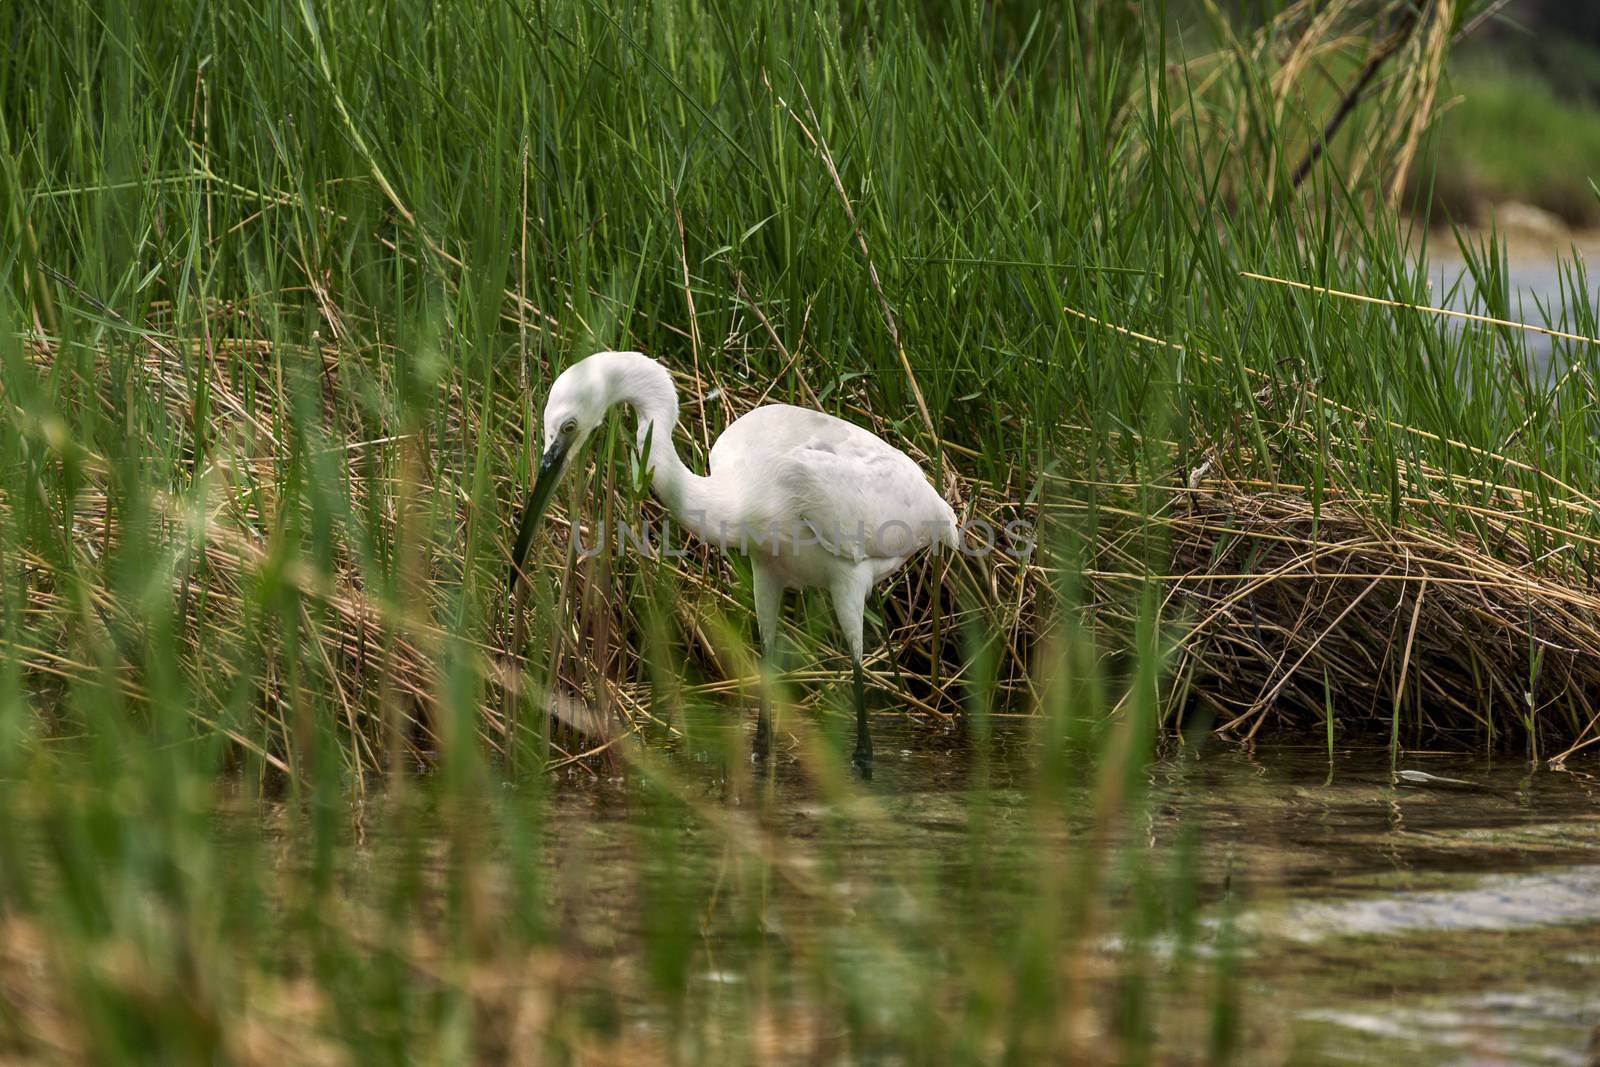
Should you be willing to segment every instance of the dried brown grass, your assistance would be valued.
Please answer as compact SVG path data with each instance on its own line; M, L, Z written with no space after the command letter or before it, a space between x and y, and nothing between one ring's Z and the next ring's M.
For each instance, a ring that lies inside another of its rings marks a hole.
M1204 706L1222 734L1250 741L1266 727L1385 736L1393 745L1450 741L1479 749L1514 748L1556 763L1600 741L1600 584L1596 577L1600 506L1593 497L1544 469L1502 454L1353 410L1301 381L1274 382L1246 368L1257 384L1256 436L1242 442L1239 426L1216 436L1196 468L1158 490L1169 502L1153 516L1125 515L1160 527L1170 546L1168 571L1154 575L1118 540L1102 545L1095 570L1100 608L1127 602L1127 583L1156 580L1166 588L1165 616L1180 632L1171 702ZM1393 493L1367 493L1334 456L1363 456L1361 441L1381 431L1499 469L1506 479L1492 483L1420 462L1400 464ZM1316 452L1310 418L1320 408L1327 430L1320 486L1290 484L1275 476L1283 457L1258 451L1261 440L1296 441ZM1066 312L1123 337L1213 361L1207 353L1070 310ZM1330 297L1384 305L1403 313L1459 314L1247 274ZM1545 328L1485 318L1496 325L1585 340ZM1130 499L1147 486L1120 486Z
M1508 744L1557 760L1596 739L1600 726L1600 591L1582 564L1560 550L1536 555L1525 524L1509 511L1483 523L1487 538L1465 523L1451 530L1419 509L1401 525L1376 518L1374 501L1332 495L1315 507L1306 495L1218 477L1204 480L1173 510L1171 605L1188 623L1178 674L1192 677L1195 697L1215 712L1222 733L1250 740L1269 724L1315 731L1331 713L1341 733L1401 733L1406 743L1452 737L1476 747Z

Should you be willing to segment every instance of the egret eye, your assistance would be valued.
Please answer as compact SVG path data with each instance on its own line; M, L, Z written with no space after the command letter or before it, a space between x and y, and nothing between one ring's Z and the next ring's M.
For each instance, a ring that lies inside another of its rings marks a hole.
M561 434L569 436L573 434L577 431L577 423L575 419L568 419L562 425L560 430Z

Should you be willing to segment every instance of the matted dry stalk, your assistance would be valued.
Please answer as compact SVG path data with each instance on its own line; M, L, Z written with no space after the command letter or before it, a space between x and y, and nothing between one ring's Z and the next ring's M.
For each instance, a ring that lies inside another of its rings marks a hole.
M1452 530L1415 511L1402 526L1377 520L1370 502L1332 497L1315 508L1305 496L1212 477L1185 493L1171 518L1172 569L1169 606L1188 623L1178 675L1191 675L1194 695L1216 712L1223 733L1250 739L1271 723L1317 729L1328 714L1346 734L1366 729L1408 741L1455 736L1481 746L1485 740L1556 759L1600 736L1600 589L1561 553L1537 557L1516 522L1496 526L1492 547L1465 526Z

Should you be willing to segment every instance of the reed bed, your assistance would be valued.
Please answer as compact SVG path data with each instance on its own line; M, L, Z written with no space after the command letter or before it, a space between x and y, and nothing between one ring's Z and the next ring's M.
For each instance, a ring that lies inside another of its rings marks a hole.
M250 614L249 595L273 563L265 532L274 522L271 486L287 461L272 429L286 412L260 408L271 344L234 341L211 367L254 375L261 390L254 414L238 396L239 383L216 372L204 386L213 404L206 468L186 493L153 493L143 537L152 537L162 568L154 573L175 606L176 650L201 728L220 728L231 741L276 774L294 773L297 702L314 686L330 696L351 770L382 770L398 758L413 766L433 766L440 756L439 701L444 655L463 656L483 694L472 720L484 749L504 759L522 731L587 724L557 741L548 759L561 766L626 732L654 725L638 607L616 589L624 547L615 524L660 535L670 518L612 471L598 471L592 484L598 500L583 501L576 522L557 513L558 549L549 559L563 597L583 610L569 613L556 646L566 651L538 690L514 640L523 621L509 601L502 605L502 625L463 648L436 621L449 609L436 578L473 511L462 501L452 516L430 515L399 597L370 589L354 551L337 551L329 567L287 566L275 575L302 601L287 628L302 627L310 679L290 686L280 673L244 671L242 649L283 638L283 631ZM947 561L929 559L911 567L890 592L879 627L887 642L867 668L900 706L946 720L960 714L966 669L953 642L934 643L941 625L958 633L969 617L999 628L1008 666L992 683L1020 700L1028 691L1026 652L1039 625L1035 612L1041 569L1036 560L997 552L976 565L984 601L963 609ZM706 622L740 617L739 574L728 560L701 545L659 543L653 549L688 549L683 557L651 561L674 586L671 610L688 640L680 671L707 676L689 692L754 707L759 680L740 625L711 637ZM106 583L103 561L127 550L128 532L108 502L115 471L105 457L68 443L71 461L83 475L73 503L74 594L87 598L91 618L115 648L142 629L138 607ZM61 591L66 578L41 554L24 546L17 556L27 594L23 620L32 637L12 651L28 685L43 693L99 679L96 661L75 655L77 615ZM407 470L409 436L323 447L342 466L372 462L411 482L352 482L352 508L367 509L369 491L390 524L424 495L417 470L437 482L461 480L445 455L429 454ZM193 411L195 383L168 371L177 341L151 340L136 374L174 419ZM947 495L964 504L964 515L1000 531L1025 513L993 489L960 476L953 460L943 468ZM735 418L762 399L754 385L687 378L681 385L690 397L716 390L723 418ZM825 660L820 669L790 674L797 709L816 708L822 683L844 681L848 669ZM144 706L150 697L137 669L115 676L119 695ZM35 343L26 348L31 371L52 374L53 346ZM345 399L334 389L323 395L324 419L341 421ZM201 708L247 706L241 722L220 723ZM892 434L870 410L851 404L856 420ZM337 353L330 347L300 352L329 366ZM582 550L563 565L561 542ZM15 521L8 498L0 497L0 516ZM85 371L104 382L103 358ZM503 553L504 528L491 534Z
M1573 265L1549 378L1533 373L1496 243L1463 237L1481 321L1465 329L1406 310L1251 281L1243 272L1411 305L1431 303L1417 236L1391 208L1396 181L1427 187L1416 132L1437 105L1447 46L1493 3L1297 3L1247 28L1212 5L691 4L116 1L7 8L0 82L0 821L0 1057L39 1062L1236 1062L1258 1046L1228 922L1239 891L1182 818L1156 810L1150 771L1159 751L1198 752L1197 713L1235 738L1305 727L1352 739L1378 728L1400 749L1437 736L1576 760L1595 735L1592 587L1596 317ZM845 673L825 604L786 617L793 669L775 680L781 758L766 778L746 758L758 677L743 564L713 553L577 552L623 521L662 523L620 424L597 436L514 603L505 593L510 518L537 462L538 409L555 372L597 348L640 348L672 367L684 402L677 444L696 468L729 421L763 400L802 402L870 426L910 450L965 518L1032 524L1032 551L915 561L871 608L878 723L915 721L872 787L850 781L841 753ZM881 789L896 760L949 751L915 804Z
M1128 534L1123 517L1102 525L1094 499L1048 500L1062 474L1120 484L1215 443L1241 477L1300 480L1263 446L1266 435L1317 434L1314 425L1262 414L1256 391L1315 371L1284 368L1257 338L1309 342L1296 294L1245 291L1240 268L1300 279L1307 261L1348 265L1345 288L1391 295L1410 283L1407 245L1334 204L1403 185L1435 102L1448 42L1481 22L1490 5L1292 4L1243 36L1205 4L1187 26L1098 6L1035 37L1010 14L946 24L907 8L866 39L839 25L776 24L794 54L825 44L804 71L724 41L701 66L669 72L631 25L603 11L477 15L425 65L398 67L386 37L428 24L423 14L254 10L245 24L192 19L229 67L193 66L173 12L128 24L168 65L105 74L147 80L165 115L136 166L98 132L103 116L50 96L23 97L7 127L14 286L8 291L11 470L0 503L18 537L18 624L2 636L44 703L91 679L148 706L153 655L209 727L281 775L323 726L347 771L437 760L452 731L502 758L565 692L640 730L657 636L697 693L745 692L752 677L740 567L697 550L678 561L561 557L562 537L542 557L543 582L520 614L499 592L507 519L529 475L541 388L572 355L604 345L647 349L675 366L685 401L684 446L700 463L718 428L761 400L788 399L832 409L907 445L967 519L1035 524L1036 553L910 569L875 613L889 650L871 666L902 707L948 719L965 706L974 626L999 654L992 682L1021 715L1037 700L1045 643L1075 565ZM1574 426L1540 416L1549 399L1525 381L1491 382L1500 358L1478 338L1384 334L1380 314L1341 313L1306 350L1333 379L1328 401L1359 411L1383 392L1352 345L1397 345L1409 390L1437 380L1444 343L1473 399L1460 411L1421 401L1392 422L1495 446L1505 420L1534 421L1512 451L1569 446ZM936 85L950 49L1014 50L1029 78L956 84L939 111L873 120L869 96L834 73L879 45ZM599 446L586 491L568 497L569 544L643 516L661 525L615 433ZM701 116L692 182L663 171L653 116L667 102ZM1318 478L1355 499L1402 459L1350 438ZM590 56L604 39L639 65L596 98L571 66L547 68L548 55ZM1236 345L1217 360L1094 326L1155 314L1153 328ZM463 41L515 41L511 82L539 90L504 106L499 72L475 69ZM26 34L24 54L69 79L80 62L41 34ZM136 264L111 264L92 253L91 236L135 235ZM600 130L591 149L549 138L548 114ZM720 118L705 110L716 69L743 73ZM1197 25L1216 42L1163 64L1151 59ZM1083 504L1086 529L1043 523L1039 505ZM446 106L426 70L452 70L471 90ZM238 73L287 63L302 76L237 85ZM163 652L140 653L159 586ZM807 612L804 645L827 662L826 624ZM1557 739L1576 740L1590 721L1539 715ZM984 108L999 116L969 145L953 131ZM140 129L124 97L110 95L113 129ZM1089 56L1095 77L1064 80L1066 53ZM398 92L434 118L420 128L392 104ZM1062 221L1039 231L1024 222L1050 200ZM1150 576L1168 569L1158 547L1137 560ZM58 40L102 32L69 21ZM814 686L790 694L817 708Z
M1183 656L1196 696L1215 713L1217 730L1248 740L1274 721L1311 734L1325 726L1347 735L1364 731L1410 744L1447 741L1469 746L1525 747L1530 756L1559 762L1594 741L1597 724L1600 600L1585 562L1557 549L1537 554L1525 517L1509 511L1486 514L1477 531L1422 521L1396 526L1374 519L1370 501L1347 501L1332 495L1316 507L1305 497L1268 486L1205 478L1175 508L1171 523L1174 541L1170 604L1187 622Z

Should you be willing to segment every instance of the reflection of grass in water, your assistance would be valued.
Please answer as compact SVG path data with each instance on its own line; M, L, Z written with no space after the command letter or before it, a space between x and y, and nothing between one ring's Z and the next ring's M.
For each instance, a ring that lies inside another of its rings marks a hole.
M725 772L689 761L644 755L630 765L631 785L547 796L540 786L467 795L436 782L373 798L357 822L311 810L274 819L272 842L252 844L255 816L247 810L223 825L226 853L204 822L211 805L203 789L186 790L186 803L120 831L133 853L77 844L61 881L73 883L75 860L96 865L88 883L62 886L10 920L0 941L0 995L15 1009L4 1034L31 1049L61 1043L103 1063L147 1047L169 1061L289 1055L292 1062L339 1062L342 1047L364 1062L453 1060L459 1047L631 1062L675 1055L689 1062L743 1062L910 1050L929 1060L1007 1040L1101 1056L1125 1029L1096 1007L1119 982L1082 940L1124 924L1122 908L1086 930L1068 888L1110 858L1078 841L1077 829L1097 822L1089 785L1071 790L1071 831L1058 811L1015 793L980 819L967 793L929 802L939 832L916 830L914 796L878 800L851 789L822 791L811 814L798 820L766 807L746 783L731 804ZM1185 879L1179 854L1094 880L1118 896L1136 887L1154 903ZM67 794L42 781L34 789L62 816L106 823L111 797L67 809ZM1057 1034L1052 1011L1069 976L1090 999L1070 1034ZM1169 924L1156 904L1124 934L1132 946ZM51 855L44 840L10 855L35 864ZM112 790L125 798L145 788L140 775ZM177 869L140 862L157 855L184 859ZM1211 967L1189 969L1202 991Z
M1294 991L1280 1003L1297 1063L1393 1062L1403 1049L1407 1063L1460 1062L1462 1047L1476 1047L1505 1057L1508 1062L1570 1062L1591 1045L1599 1021L1592 1010L1600 989L1596 976L1596 927L1591 925L1498 933L1459 933L1332 941L1273 954L1280 988Z
M1543 208L1575 226L1600 225L1600 202L1590 184L1600 176L1600 107L1558 97L1545 76L1533 71L1498 66L1479 60L1455 71L1451 86L1461 99L1440 120L1436 136L1438 151L1435 190L1440 207L1461 221L1488 221L1481 211L1484 205L1515 200ZM1426 180L1427 173L1418 173L1416 180Z

